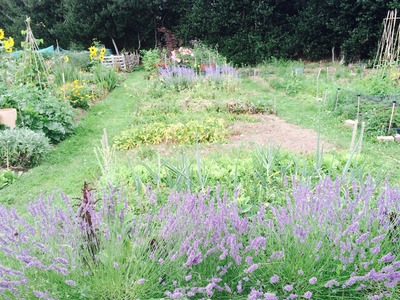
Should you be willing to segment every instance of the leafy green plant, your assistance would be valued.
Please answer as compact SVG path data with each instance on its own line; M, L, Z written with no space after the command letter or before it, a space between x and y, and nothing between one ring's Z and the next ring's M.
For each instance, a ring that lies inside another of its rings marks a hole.
M167 63L160 58L160 51L157 49L151 49L149 50L141 50L140 52L142 59L142 63L146 72L152 73L156 71L159 66L162 66L163 63ZM164 53L163 57L166 54Z
M58 86L62 86L64 82L72 82L81 78L81 76L79 73L79 69L68 61L60 62L60 60L65 60L64 56L57 59L58 60L53 63L51 67L51 71L54 77L54 83Z
M20 173L16 173L10 169L6 169L4 170L0 170L0 189L4 188L6 186L11 184L18 179L18 178L21 174Z
M92 69L93 77L95 83L102 89L103 93L107 93L112 91L118 85L119 79L117 71L114 68L105 66L100 64L96 64Z
M167 143L188 144L194 144L195 142L206 143L210 143L219 141L223 141L227 133L225 127L225 123L223 119L209 118L203 122L195 121L190 121L185 124L180 123L172 124L160 123L160 122L148 124L141 127L137 127L123 132L113 140L117 149L124 150L134 148L141 145Z
M379 135L388 135L388 129L390 120L391 109L386 109L380 108L369 111L366 120L366 126L365 130L368 135L374 138ZM395 113L392 120L391 129L389 135L393 135L397 133L396 129L400 127L400 117Z
M13 168L28 168L39 164L39 163L50 150L50 145L48 140L43 133L39 133L25 128L16 128L14 129L7 129L0 132L0 164L2 167Z
M36 131L43 131L48 138L54 143L57 143L63 140L70 134L73 132L74 128L73 118L75 114L73 110L69 104L57 98L48 90L40 90L35 86L27 85L23 85L16 88L10 88L6 90L5 94L0 95L0 103L1 107L9 107L16 108L18 112L18 117L17 122L18 126L26 127Z
M227 106L228 112L236 114L244 114L248 113L249 114L268 113L272 113L273 111L273 106L271 102L271 101L256 100L250 101L252 100L235 100L233 101L228 101Z

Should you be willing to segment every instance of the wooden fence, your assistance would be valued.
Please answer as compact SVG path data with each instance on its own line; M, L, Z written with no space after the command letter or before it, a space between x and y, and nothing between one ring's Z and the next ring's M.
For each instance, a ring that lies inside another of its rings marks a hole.
M134 67L139 65L140 57L138 53L132 53L134 54L113 55L109 56L105 56L103 62L102 60L102 64L107 66L111 66L124 71L131 71Z

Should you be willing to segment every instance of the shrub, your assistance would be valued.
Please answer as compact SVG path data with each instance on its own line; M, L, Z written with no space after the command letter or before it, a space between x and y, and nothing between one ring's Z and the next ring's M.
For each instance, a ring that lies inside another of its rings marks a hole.
M0 164L2 167L23 168L28 168L37 165L50 150L49 140L45 136L43 133L38 133L26 128L17 128L13 129L7 129L0 132Z
M194 69L190 67L182 66L172 66L174 67L167 66L159 68L159 77L162 84L167 87L175 89L179 91L191 87L198 82L209 84L214 84L222 89L229 91L233 91L237 83L238 77L239 75L236 69L228 65L222 66L212 64L204 66L199 69Z
M123 132L113 140L117 149L122 150L131 149L140 145L167 143L188 144L193 144L197 142L204 143L210 143L224 140L226 134L225 123L223 119L219 119L209 118L203 122L195 121L190 121L185 124L180 123L174 124L169 124L157 122L128 130Z
M141 50L140 53L142 57L142 63L146 72L152 73L156 71L159 66L162 66L163 62L165 64L168 62L165 62L161 59L160 54L164 56L166 55L165 53L160 53L159 49L152 49L148 50Z
M149 189L143 202L149 207L145 213L138 215L132 214L132 207L116 188L104 193L100 201L96 201L97 195L85 185L79 207L62 194L63 205L57 204L55 196L42 196L29 204L27 220L13 210L0 206L0 248L1 296L12 296L18 299L32 297L67 299L183 299L187 298L240 299L283 299L308 298L377 299L394 297L399 291L400 256L398 249L399 202L400 189L387 187L379 191L371 181L345 189L339 179L333 181L326 177L313 190L306 185L295 185L294 191L287 198L287 203L281 206L261 206L255 215L244 215L235 201L221 195L218 188L198 194L172 192L165 204L159 203L157 198Z
M74 112L70 105L61 100L56 98L49 90L39 90L36 86L24 85L17 88L11 88L6 91L6 93L0 96L0 105L3 107L10 107L17 108L18 112L18 118L17 120L18 126L23 126L35 131L42 131L53 143L57 143L65 139L70 134L73 132L74 128L73 120Z

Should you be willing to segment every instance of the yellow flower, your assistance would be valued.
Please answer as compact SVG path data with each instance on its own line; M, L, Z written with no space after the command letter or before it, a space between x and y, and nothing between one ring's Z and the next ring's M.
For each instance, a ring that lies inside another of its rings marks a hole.
M100 54L99 59L100 61L104 60L104 54Z
M4 30L0 28L0 39L1 41L4 37Z
M69 62L69 58L68 55L65 55L64 58L64 60L66 63Z
M8 37L10 38L4 40L3 44L6 51L7 52L12 52L12 48L14 45L14 39L12 37Z
M90 54L95 57L96 56L97 56L98 49L94 46L90 46L92 47L89 47Z
M100 49L100 54L103 54L104 55L106 51L106 49L104 47Z
M9 37L8 40L11 47L15 46L14 45L14 39L11 37Z

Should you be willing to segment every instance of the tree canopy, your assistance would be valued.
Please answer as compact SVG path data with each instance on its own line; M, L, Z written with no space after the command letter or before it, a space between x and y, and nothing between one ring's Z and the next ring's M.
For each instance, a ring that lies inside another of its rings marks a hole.
M0 0L0 26L20 42L23 38L19 32L25 27L24 22L28 15L32 21L31 25L35 36L44 39L46 45L55 44L56 39L63 48L87 48L95 37L107 46L112 48L111 39L115 40L119 48L132 49L154 47L160 37L157 28L163 26L176 33L180 39L187 43L191 40L198 39L209 45L215 46L232 61L239 64L255 64L271 57L316 60L330 57L333 50L336 56L343 55L350 60L371 58L375 52L382 30L382 21L388 10L400 7L400 0L245 0L151 0L145 1L135 0Z

